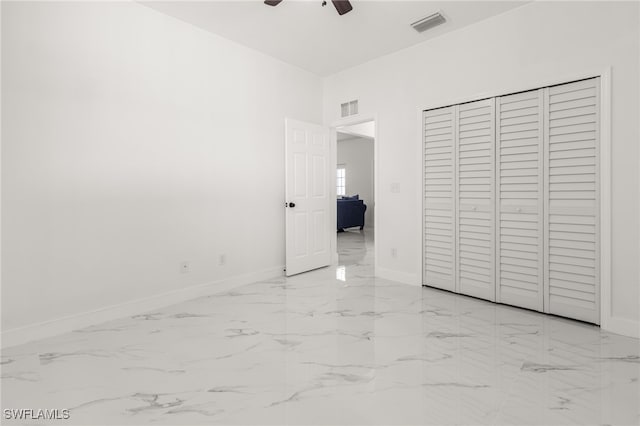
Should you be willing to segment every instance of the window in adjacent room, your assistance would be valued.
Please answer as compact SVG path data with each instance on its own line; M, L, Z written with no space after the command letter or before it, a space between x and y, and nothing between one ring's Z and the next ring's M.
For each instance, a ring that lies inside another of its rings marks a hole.
M337 195L340 196L346 195L346 172L345 165L338 165L337 168Z

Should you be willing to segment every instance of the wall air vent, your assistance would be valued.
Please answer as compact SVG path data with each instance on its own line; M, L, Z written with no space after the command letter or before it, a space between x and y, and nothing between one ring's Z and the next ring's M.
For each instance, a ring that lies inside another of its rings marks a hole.
M445 17L441 13L437 12L413 23L411 25L417 32L421 33L427 30L446 22Z
M358 113L358 100L354 100L349 102L343 103L341 105L341 117L346 117L352 115L354 115Z

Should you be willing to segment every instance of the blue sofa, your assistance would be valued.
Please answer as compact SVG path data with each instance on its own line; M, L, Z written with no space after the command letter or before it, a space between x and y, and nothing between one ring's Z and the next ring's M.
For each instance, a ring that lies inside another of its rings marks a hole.
M345 228L358 227L362 230L365 224L365 220L364 216L367 207L362 200L360 200L358 195L350 197L343 197L337 200L337 226L338 232L342 232Z

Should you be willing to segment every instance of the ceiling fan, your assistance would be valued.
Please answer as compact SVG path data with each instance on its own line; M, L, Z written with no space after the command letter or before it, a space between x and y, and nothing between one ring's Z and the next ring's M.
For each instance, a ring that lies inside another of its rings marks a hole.
M353 8L350 1L337 0L331 0L336 9L339 15L343 15L351 11ZM264 3L270 6L277 6L283 0L265 0ZM327 2L323 1L321 6L325 6Z

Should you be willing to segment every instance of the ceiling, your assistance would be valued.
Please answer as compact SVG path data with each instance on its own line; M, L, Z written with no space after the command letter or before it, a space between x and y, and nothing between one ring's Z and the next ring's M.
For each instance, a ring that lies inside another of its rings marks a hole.
M337 127L337 140L340 141L356 138L363 138L373 140L375 136L375 121L369 121L367 122L345 126Z
M326 7L321 6L322 0L285 0L276 7L267 6L259 0L243 1L159 1L155 0L140 2L149 7L246 46L321 76L327 76L343 70L502 13L527 3L527 1L367 1L352 0L353 10L340 17L329 0ZM411 28L410 24L439 10L447 19L447 23L419 34Z
M349 134L347 133L337 132L337 142L340 142L348 140L359 139L372 140L374 139L370 138L361 135Z

